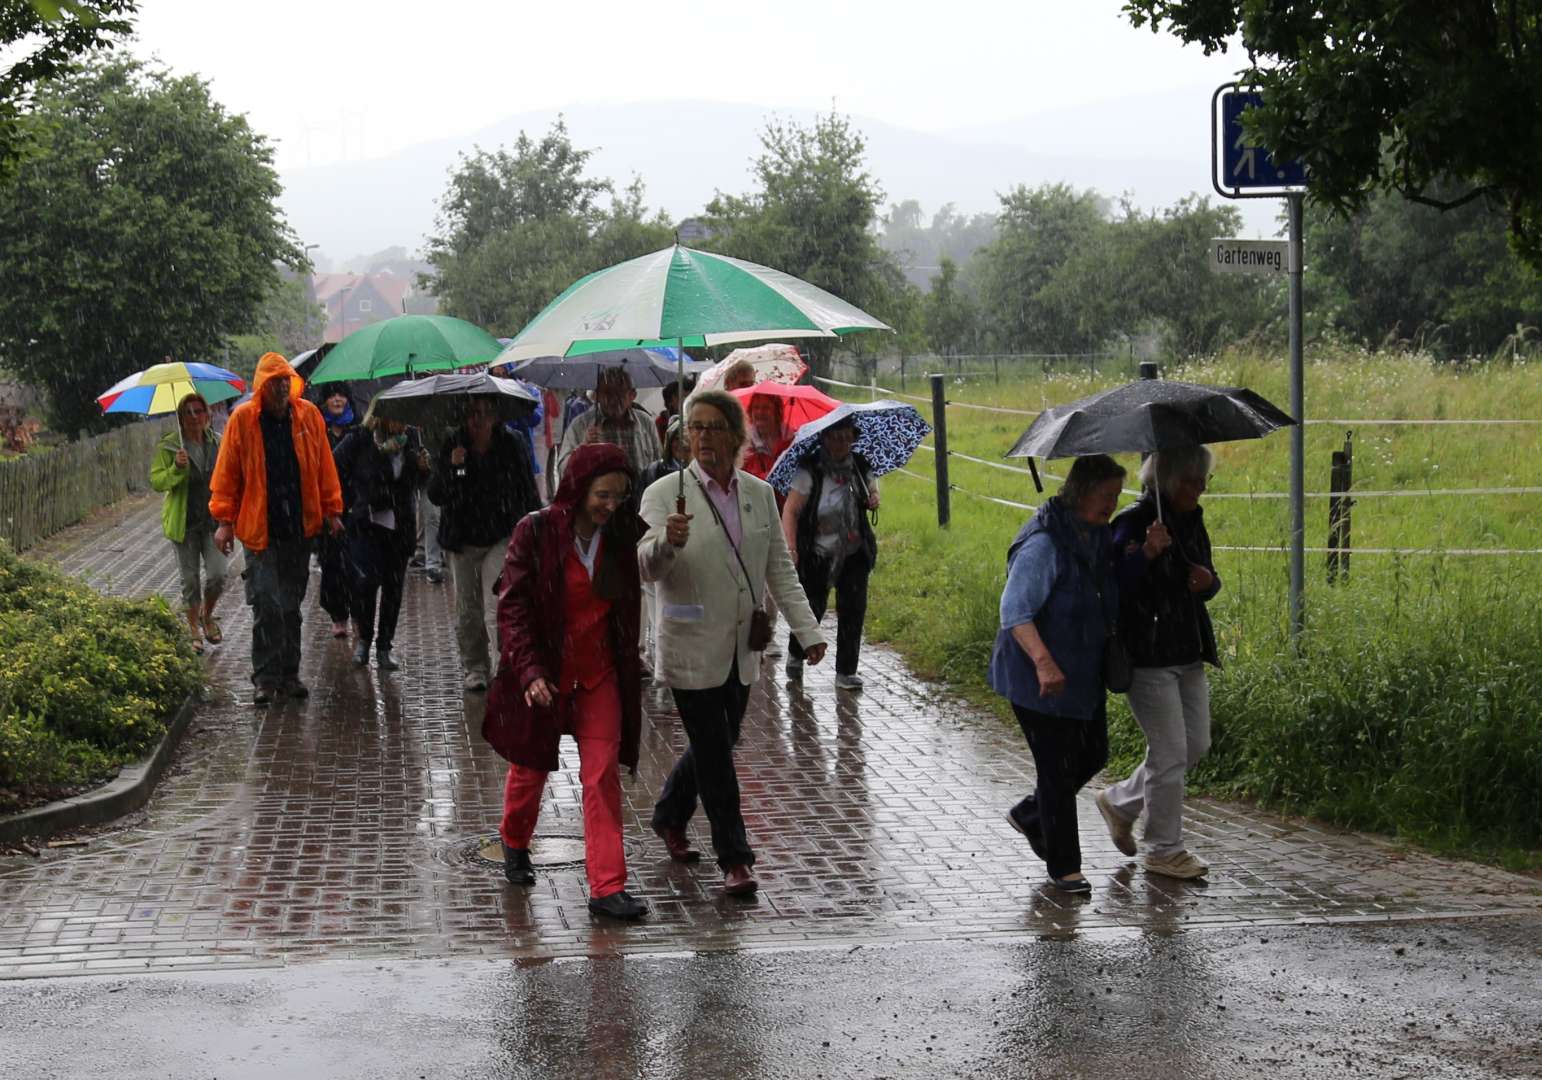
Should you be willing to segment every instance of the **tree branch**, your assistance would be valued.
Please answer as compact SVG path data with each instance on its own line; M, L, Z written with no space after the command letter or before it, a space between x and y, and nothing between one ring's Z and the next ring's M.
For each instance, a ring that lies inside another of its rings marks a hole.
M1498 193L1500 189L1494 185L1486 185L1474 189L1462 196L1452 200L1443 200L1430 197L1418 192L1411 191L1401 186L1394 187L1404 198L1410 201L1445 211L1460 207L1481 197Z

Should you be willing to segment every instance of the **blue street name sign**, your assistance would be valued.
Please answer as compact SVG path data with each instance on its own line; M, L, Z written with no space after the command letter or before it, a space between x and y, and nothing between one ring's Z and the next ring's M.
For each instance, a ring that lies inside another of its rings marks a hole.
M1235 189L1299 187L1307 185L1307 174L1304 164L1298 160L1276 162L1263 148L1249 143L1240 118L1246 109L1262 103L1262 95L1257 92L1238 91L1222 94L1221 99L1222 121L1218 136L1221 154L1221 176L1217 178L1219 187Z

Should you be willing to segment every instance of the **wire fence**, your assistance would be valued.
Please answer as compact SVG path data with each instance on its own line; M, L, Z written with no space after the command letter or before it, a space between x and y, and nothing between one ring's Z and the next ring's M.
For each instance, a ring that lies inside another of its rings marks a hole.
M35 450L19 458L0 462L0 537L20 552L128 495L149 490L149 469L157 442L170 427L170 419L134 423L111 432L44 451Z
M1534 496L1542 493L1542 486L1489 487L1316 491L1303 493L1304 498L1335 500L1350 504L1362 498L1421 498L1499 496ZM1542 548L1420 548L1313 546L1302 549L1307 553L1346 557L1353 554L1384 555L1519 556L1542 554ZM1542 424L1539 419L1370 418L1308 420L1304 423L1352 428L1359 426L1443 426L1466 425L1528 426ZM908 477L938 484L939 490L966 496L971 499L1027 512L1035 511L1037 506L976 491L952 481L938 463L939 476L930 479L909 469L898 470ZM872 381L860 383L815 376L815 381L829 387L868 392L871 396L909 401L936 407L935 399L911 394ZM944 458L1027 477L1036 476L1031 469L947 449ZM965 409L1033 418L1040 414L1036 411L943 399L943 409ZM1205 500L1289 500L1290 492L1207 492ZM1212 550L1249 553L1287 553L1292 549L1284 545L1218 545ZM937 457L937 446L922 443L917 449ZM1037 474L1038 479L1064 479L1041 469ZM949 511L939 506L939 519L946 519ZM1125 495L1138 496L1140 492L1126 488Z

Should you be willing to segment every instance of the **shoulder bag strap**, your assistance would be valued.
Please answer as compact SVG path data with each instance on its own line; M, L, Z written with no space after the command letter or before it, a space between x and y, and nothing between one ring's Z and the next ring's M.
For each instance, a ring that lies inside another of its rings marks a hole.
M706 491L699 478L692 472L692 476L706 501L714 517L723 530L725 537L734 553L746 580L746 585L751 594L752 603L755 607L759 607L759 601L755 595L751 578L737 546L727 528L726 523L711 497Z

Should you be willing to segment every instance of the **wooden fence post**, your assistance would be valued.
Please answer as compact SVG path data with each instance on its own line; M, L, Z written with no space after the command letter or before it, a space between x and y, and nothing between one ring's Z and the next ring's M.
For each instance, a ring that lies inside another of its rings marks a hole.
M1351 531L1351 511L1354 501L1349 495L1352 485L1352 430L1345 435L1344 450L1331 453L1328 544L1331 549L1327 557L1328 582L1333 585L1341 579L1348 581L1350 566Z
M948 471L944 375L934 373L929 376L932 392L934 455L937 497L937 514L939 527L947 527L950 520L950 490Z

